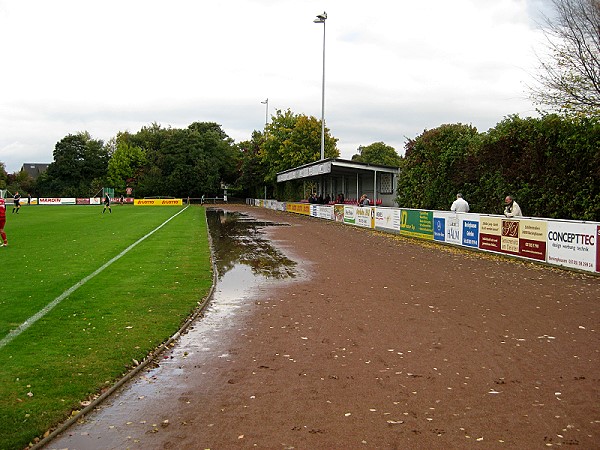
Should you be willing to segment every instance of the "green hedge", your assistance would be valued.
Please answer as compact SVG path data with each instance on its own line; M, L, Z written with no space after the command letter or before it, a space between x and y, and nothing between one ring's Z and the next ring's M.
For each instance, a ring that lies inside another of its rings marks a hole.
M432 130L427 130L407 143L399 177L397 202L402 207L447 210L459 191L469 203L473 212L493 214L502 214L504 197L509 194L514 196L526 216L600 221L600 121L596 118L567 118L554 115L546 115L540 118L523 118L510 116L485 133L478 133L473 126L460 124L444 125Z

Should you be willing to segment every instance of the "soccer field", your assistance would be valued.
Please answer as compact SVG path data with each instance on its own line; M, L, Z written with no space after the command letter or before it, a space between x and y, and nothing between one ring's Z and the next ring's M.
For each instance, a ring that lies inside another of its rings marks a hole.
M114 205L112 214L101 214L102 206L24 206L18 214L7 213L6 229L9 245L0 249L3 282L0 304L0 449L22 448L53 426L69 417L72 411L81 409L86 400L112 385L138 361L174 334L210 289L212 278L205 214L203 207L144 207Z

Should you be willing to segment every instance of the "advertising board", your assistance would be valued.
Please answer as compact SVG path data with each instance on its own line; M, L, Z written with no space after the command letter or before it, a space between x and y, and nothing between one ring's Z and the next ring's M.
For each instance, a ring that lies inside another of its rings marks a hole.
M538 220L530 220L524 219L520 221L519 234L519 255L523 257L540 260L541 261L546 261L546 254L547 250L546 246L547 222Z
M342 204L337 204L335 205L334 206L334 213L335 221L338 222L343 222L344 220L344 205Z
M370 207L357 207L355 211L355 219L356 217L355 225L362 227L370 228L374 228L374 209L376 208Z
M343 223L344 222L345 223L354 225L356 222L356 217L355 213L356 207L351 205L344 205Z
M462 238L462 245L470 247L479 247L479 220L474 220L471 218L467 219L461 217L460 219Z
M286 202L286 209L288 212L292 212L297 214L310 215L311 211L310 210L310 204L308 203L292 203L288 202L287 204Z
M600 226L593 224L577 224L565 222L549 222L547 226L547 262L550 263L578 269L587 270L598 271L597 263L598 259L598 232Z
M461 234L459 217L455 212L443 212L435 211L433 215L433 236L434 240L459 245L461 244Z
M400 210L391 208L375 208L375 228L396 233L400 232Z
M498 217L488 217L482 216L479 221L480 227L479 231L480 235L479 244L479 249L498 252L501 252L502 228L502 218Z
M134 206L180 206L183 204L182 199L134 199Z
M333 205L317 205L317 210L316 217L323 219L329 220L333 220L334 216L333 215L333 209L334 211Z
M61 202L61 198L39 198L39 204L42 205L58 205L62 204Z
M406 235L426 239L433 240L433 211L421 210L410 210L402 209L401 214L400 233Z

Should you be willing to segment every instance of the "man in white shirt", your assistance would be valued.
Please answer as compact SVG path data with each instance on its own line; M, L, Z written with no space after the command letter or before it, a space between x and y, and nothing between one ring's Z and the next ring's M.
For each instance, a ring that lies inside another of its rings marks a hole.
M462 198L462 194L458 192L456 200L452 203L451 207L451 211L455 212L468 213L469 211L469 205L467 201Z
M523 215L520 206L514 201L513 197L509 195L505 199L505 206L504 215L507 217L514 217L521 216Z

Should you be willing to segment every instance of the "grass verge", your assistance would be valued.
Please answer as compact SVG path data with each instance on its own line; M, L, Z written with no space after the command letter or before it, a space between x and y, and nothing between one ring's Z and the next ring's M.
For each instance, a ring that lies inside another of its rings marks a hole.
M204 208L190 207L123 255L69 295L40 319L0 349L0 449L23 448L50 428L67 419L73 410L81 409L81 402L99 393L114 383L134 365L133 359L140 361L175 332L209 291L212 279ZM21 209L20 215L9 215L6 227L10 247L1 248L3 292L0 298L0 340L66 291L152 231L180 210L173 207L113 207L113 214L100 214L101 208L90 206L36 206Z

